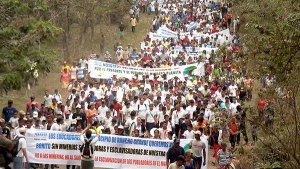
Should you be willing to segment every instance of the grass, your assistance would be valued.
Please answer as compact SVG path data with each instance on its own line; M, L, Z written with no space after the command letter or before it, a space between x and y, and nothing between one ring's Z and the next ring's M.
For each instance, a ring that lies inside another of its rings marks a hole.
M142 42L146 35L149 31L152 23L151 21L154 15L150 15L142 14L139 22L136 28L136 32L132 34L128 16L124 17L123 21L126 26L125 34L123 40L120 40L119 35L118 25L111 25L104 23L99 24L95 28L95 32L92 40L90 30L84 35L83 41L81 46L78 45L79 31L79 27L76 25L72 25L69 46L70 44L70 61L76 61L80 58L88 56L93 51L100 53L99 45L100 41L100 34L102 30L105 38L105 51L107 50L113 53L113 47L116 42L121 42L123 46L127 46L129 44L138 49L140 49L140 42ZM60 69L60 65L55 65L52 71L48 75L44 76L39 79L39 85L32 87L30 91L25 86L20 90L14 91L10 91L7 96L0 97L0 104L3 108L7 105L7 101L11 98L14 102L14 106L19 110L25 110L26 106L26 102L29 101L29 97L33 95L39 103L43 102L44 91L47 90L51 93L54 93L54 89L59 89L65 102L68 93L61 91L61 85L59 81L60 75L59 73ZM62 43L58 39L58 43L53 46L59 56L63 56ZM77 49L78 53L75 53Z

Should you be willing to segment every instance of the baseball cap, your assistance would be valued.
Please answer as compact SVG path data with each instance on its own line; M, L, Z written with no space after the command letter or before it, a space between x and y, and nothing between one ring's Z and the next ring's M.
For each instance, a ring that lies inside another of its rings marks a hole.
M76 110L77 108L81 109L81 105L79 104L76 106Z

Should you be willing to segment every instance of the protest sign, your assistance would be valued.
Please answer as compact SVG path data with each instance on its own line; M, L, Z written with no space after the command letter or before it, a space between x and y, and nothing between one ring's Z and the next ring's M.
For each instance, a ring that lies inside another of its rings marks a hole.
M172 141L166 140L149 139L103 134L99 138L98 142L96 143L94 155L95 159L95 167L115 168L122 169L131 169L135 167L142 169L150 169L148 168L162 169L166 169L166 154L168 150L172 145ZM67 165L80 165L81 155L80 156L79 146L83 144L80 141L80 135L77 133L64 132L41 130L36 130L27 130L26 136L28 157L30 163L56 164ZM187 150L189 146L190 140L181 140L181 146ZM204 139L206 146L207 144L207 139Z
M208 34L207 32L206 34L197 32L196 30L193 30L196 26L197 22L194 22L189 25L188 26L189 31L187 32L181 32L179 33L180 37L180 39L182 39L186 36L190 36L190 40L191 39L195 38L199 40L202 36L203 38L210 37L214 37L219 36L219 37L221 41L225 41L227 36L229 42L232 38L229 29L227 29L214 33ZM159 28L156 33L150 32L149 34L149 38L150 36L151 40L161 40L169 38L173 38L177 39L178 37L178 32L173 31L165 26L163 26ZM192 30L192 32L193 33L189 32Z
M172 79L176 76L180 79L184 79L184 76L188 75L187 76L193 77L193 75L197 73L193 72L193 71L197 69L196 64L192 64L180 66L176 66L168 68L143 68L139 67L123 66L91 59L91 60L88 61L88 70L90 74L90 77L95 78L100 78L107 79L114 75L118 77L131 78L136 75L140 76L145 75L153 76L155 74L160 76L164 74L166 74L168 79Z

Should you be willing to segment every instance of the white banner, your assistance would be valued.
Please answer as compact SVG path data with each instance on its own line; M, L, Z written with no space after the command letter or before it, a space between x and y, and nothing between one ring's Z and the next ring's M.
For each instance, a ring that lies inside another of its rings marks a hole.
M192 64L180 66L176 66L168 68L143 68L139 67L123 66L91 59L91 60L88 61L88 70L92 78L102 78L106 79L111 77L111 76L115 75L118 77L131 78L135 75L141 76L142 75L147 75L152 76L155 74L160 76L164 74L166 74L168 79L172 79L176 76L180 79L184 79L185 74L186 75L192 77L198 73L194 72L197 68L196 65L198 64Z
M226 36L230 41L232 39L232 35L231 37L230 33L229 29L226 29L215 33L209 34L198 33L196 30L193 30L192 32L192 36L190 36L191 33L189 32L181 32L179 33L180 37L180 39L182 39L186 36L189 36L190 39L192 39L195 37L196 39L200 39L202 36L203 38L210 37L215 37L218 35L222 42L226 40ZM178 33L171 30L164 25L159 28L156 33L150 32L149 34L149 38L150 36L151 40L161 40L169 38L173 38L177 39L178 37ZM193 29L195 26L196 22L189 24L189 29Z
M96 143L94 155L95 159L95 167L115 168L122 169L130 169L134 168L147 169L151 168L160 169L166 169L166 154L168 150L172 145L172 141L139 138L102 134L99 138L98 142ZM79 141L80 135L77 133L63 132L39 130L27 130L26 137L28 158L30 163L54 164L69 165L80 165L81 155L80 156L79 146L83 144ZM190 140L181 140L180 145L186 150L188 149ZM208 151L207 139L206 137L200 138L206 145L206 152ZM208 162L204 168L207 168ZM208 152L207 157L208 160Z

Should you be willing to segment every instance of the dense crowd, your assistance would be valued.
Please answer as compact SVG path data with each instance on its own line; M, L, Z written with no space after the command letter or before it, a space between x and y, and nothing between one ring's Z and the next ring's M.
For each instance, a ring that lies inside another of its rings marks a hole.
M135 6L129 9L133 33L140 17L140 12L155 13L151 30L142 43L140 50L131 46L123 47L121 43L115 44L115 55L111 56L107 51L104 57L105 61L116 60L119 65L149 68L169 68L196 63L204 66L205 73L194 72L195 76L185 76L183 80L177 77L169 78L165 75L138 75L127 78L114 76L103 79L94 79L89 76L88 67L88 58L97 59L97 55L93 53L86 59L82 59L70 66L65 61L61 69L61 77L62 89L69 92L67 98L63 98L57 89L53 92L46 90L40 104L33 95L26 104L25 111L15 109L12 100L8 100L8 106L3 108L3 121L1 119L2 135L9 139L13 139L18 135L24 135L27 129L49 130L80 133L87 127L92 126L91 133L99 133L167 140L173 140L174 144L167 153L167 161L170 169L179 168L193 169L206 165L205 146L200 137L207 136L210 147L214 149L214 156L218 165L223 169L228 168L231 162L232 154L226 149L225 136L228 135L231 147L234 148L241 143L241 133L247 145L248 139L246 131L246 113L242 103L252 100L253 81L247 73L245 66L237 54L240 47L239 39L236 33L239 26L239 18L232 15L231 4L223 3L216 3L212 1L186 0L176 1L172 0L156 1L141 0L135 2ZM153 38L150 34L159 32L162 27L166 28L177 33L177 37L164 38ZM191 150L185 153L179 145L180 139L191 139ZM230 28L231 35L217 33ZM253 141L256 141L255 127L252 125L252 133ZM121 22L120 31L120 37L124 36L124 27ZM26 156L26 152L21 151L19 157ZM45 168L53 168L57 165L45 165ZM30 164L31 167L38 167L38 164ZM195 48L206 48L197 52ZM200 33L204 36L194 36ZM180 33L186 33L183 37ZM262 101L263 106L267 103Z

